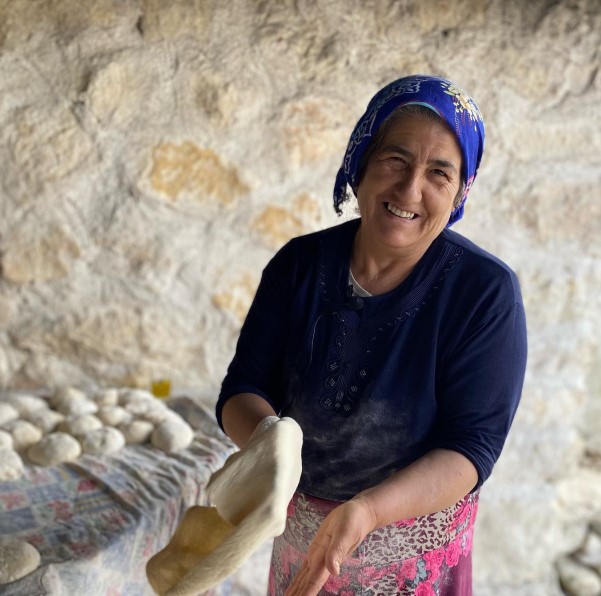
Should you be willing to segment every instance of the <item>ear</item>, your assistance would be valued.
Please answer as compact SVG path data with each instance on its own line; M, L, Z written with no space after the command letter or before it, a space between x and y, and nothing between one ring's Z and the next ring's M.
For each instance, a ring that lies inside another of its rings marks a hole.
M453 210L456 210L462 203L464 198L465 192L465 184L462 182L459 190L453 202Z

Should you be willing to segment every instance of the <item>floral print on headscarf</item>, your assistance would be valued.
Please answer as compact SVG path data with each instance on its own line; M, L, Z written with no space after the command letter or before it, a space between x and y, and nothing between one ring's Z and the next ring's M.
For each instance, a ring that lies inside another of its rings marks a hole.
M447 226L451 226L463 216L465 200L475 178L482 157L485 136L483 119L479 108L471 97L452 82L442 78L425 75L413 75L393 81L380 90L370 101L365 112L356 125L351 135L341 166L337 175L334 191L334 206L339 215L342 211L340 206L348 199L347 186L355 189L359 182L361 159L371 140L381 126L395 109L405 105L418 104L424 105L433 110L447 123L457 138L462 154L462 179L465 184L465 191L459 204L452 212Z

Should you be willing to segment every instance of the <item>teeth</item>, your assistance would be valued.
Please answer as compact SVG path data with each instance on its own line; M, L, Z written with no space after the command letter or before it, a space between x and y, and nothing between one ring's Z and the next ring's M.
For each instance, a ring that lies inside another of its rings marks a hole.
M415 213L410 212L402 210L399 209L387 202L386 206L388 210L397 216L400 217L407 219L412 219L415 217Z

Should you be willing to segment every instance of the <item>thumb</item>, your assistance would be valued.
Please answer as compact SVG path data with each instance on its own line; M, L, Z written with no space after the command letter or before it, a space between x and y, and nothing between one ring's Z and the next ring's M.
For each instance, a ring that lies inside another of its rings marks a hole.
M326 566L330 574L337 576L339 575L341 566L348 556L348 554L352 551L353 545L342 537L338 536L331 541L325 556L325 560Z

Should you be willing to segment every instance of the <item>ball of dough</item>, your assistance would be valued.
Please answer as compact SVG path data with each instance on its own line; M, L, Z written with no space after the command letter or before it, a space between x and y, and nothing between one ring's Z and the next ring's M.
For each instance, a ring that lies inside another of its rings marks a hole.
M103 424L101 420L92 414L82 414L84 415L72 416L68 416L58 426L58 431L71 434L76 436L84 434L91 431L97 430L102 428Z
M27 456L31 461L40 465L47 466L56 465L65 462L77 460L81 453L81 447L78 441L70 435L62 432L55 432L44 437L27 451Z
M119 403L120 405L124 406L130 403L147 400L153 401L156 400L155 396L147 390L139 389L127 389L120 392Z
M24 469L23 463L21 458L15 450L7 448L0 448L0 481L16 480L22 476Z
M106 455L114 453L118 451L124 447L126 442L123 433L118 429L110 427L106 427L101 429L89 432L81 436L80 440L82 448L85 453L96 455Z
M151 423L156 426L166 421L175 419L183 421L177 414L167 408L162 409L150 409L143 414L138 417Z
M7 402L2 401L0 404L0 426L2 426L6 423L19 418L19 413L17 409L11 404Z
M125 407L135 418L140 418L151 422L156 425L157 425L166 420L169 416L170 409L161 401L155 398L145 399L129 402Z
M33 546L26 542L12 538L0 538L0 584L6 584L22 578L36 569L40 563L40 554Z
M27 417L28 414L41 409L47 409L48 405L47 401L40 397L31 395L15 395L7 396L7 403L10 403L18 412L21 417Z
M27 415L26 419L42 431L43 434L47 434L55 430L58 424L64 420L65 416L54 410L48 408L44 408L35 411Z
M67 386L65 387L61 387L56 390L50 399L50 403L53 408L58 409L59 405L65 402L69 402L75 400L88 400L86 393L74 387Z
M187 448L191 443L193 439L193 430L185 421L167 420L159 425L152 434L151 439L152 445L166 452L171 452Z
M0 430L0 449L13 449L13 440L12 436L8 431L4 430Z
M98 411L98 405L93 401L86 398L84 399L79 399L67 400L59 403L56 409L65 416L76 415L93 414Z
M42 434L41 430L26 420L14 420L4 425L3 429L7 431L12 435L13 443L13 448L18 451L27 449L32 445L38 442L42 438Z
M118 389L114 388L109 388L98 391L92 395L92 399L97 403L99 407L106 406L113 406L119 404L119 393Z
M123 433L127 444L140 444L148 442L155 426L150 422L145 420L134 420L128 424L121 425L119 428Z
M116 405L111 405L107 406L101 406L97 414L104 424L115 427L131 422L133 417L132 414L123 407Z

